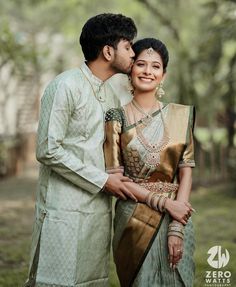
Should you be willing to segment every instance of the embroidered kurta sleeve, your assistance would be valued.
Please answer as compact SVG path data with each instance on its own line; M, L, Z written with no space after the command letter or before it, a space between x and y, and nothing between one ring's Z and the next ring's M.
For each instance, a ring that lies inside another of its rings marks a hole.
M120 143L120 139L122 124L122 118L119 110L117 109L111 109L106 113L105 122L105 129L106 139L104 145L104 151L106 167L106 170L109 171L113 169L120 168L124 169L123 168L121 150Z
M79 134L80 124L78 120L73 127L72 124L72 115L75 108L78 103L80 95L79 92L75 95L75 91L72 92L70 87L66 83L62 82L56 83L52 82L46 90L41 102L41 108L38 132L36 154L38 161L50 167L55 172L77 186L91 193L97 193L102 189L108 177L107 173L90 164L83 161L83 157L76 146L76 142L80 136Z
M191 167L195 167L194 152L194 146L193 133L194 129L195 113L195 108L192 106L190 106L189 121L187 135L186 143L187 141L186 147L184 151L181 159L179 163L179 168L188 166Z

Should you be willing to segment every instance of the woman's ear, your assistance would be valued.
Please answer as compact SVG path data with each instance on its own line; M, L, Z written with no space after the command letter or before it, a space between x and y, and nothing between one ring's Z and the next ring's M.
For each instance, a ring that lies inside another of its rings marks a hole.
M166 73L167 72L163 73L162 80L163 84L166 78Z
M102 50L103 55L106 60L108 61L112 61L114 54L114 48L112 46L106 45L105 45Z

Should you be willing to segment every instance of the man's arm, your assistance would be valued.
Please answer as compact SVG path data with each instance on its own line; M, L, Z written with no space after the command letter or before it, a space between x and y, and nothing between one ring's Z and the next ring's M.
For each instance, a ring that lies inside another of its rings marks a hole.
M62 146L75 105L74 99L70 88L64 83L62 82L56 85L52 82L46 90L42 99L37 141L36 156L39 162L49 166L54 171L72 183L89 192L94 193L100 192L108 178L108 174L94 166L83 163L80 158L70 153ZM78 129L80 128L78 123Z
M125 199L127 196L132 198L132 194L126 189L123 182L131 180L126 177L118 175L109 175L103 171L94 166L83 163L80 158L70 153L63 147L63 143L68 127L71 116L73 112L75 103L70 88L63 82L57 86L51 84L46 90L41 103L41 110L38 131L36 154L38 161L50 167L54 171L75 185L91 193L97 193L105 186L110 194Z

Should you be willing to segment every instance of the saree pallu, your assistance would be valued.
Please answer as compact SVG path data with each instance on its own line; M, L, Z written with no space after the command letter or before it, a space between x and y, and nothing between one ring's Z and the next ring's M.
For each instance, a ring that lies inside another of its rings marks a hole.
M122 287L126 286L139 287L182 287L184 286L189 287L193 286L194 274L194 263L193 259L194 247L194 233L191 219L189 219L188 223L185 227L184 246L183 257L174 271L169 267L168 254L168 243L167 238L168 226L171 220L172 220L167 212L162 216L160 225L158 229L158 232L148 249L146 256L139 269L130 282L122 282L120 275L119 277L120 283ZM116 206L116 211L114 221L113 254L116 254L123 232L136 208L137 204L131 201L123 201L119 200ZM127 252L131 254L136 252L136 244L137 238L133 238L133 240L127 248ZM127 270L128 274L129 270Z
M167 104L161 103L161 109L152 113L150 123L144 124L140 121L132 122L132 108L130 104L118 109L111 109L106 115L106 140L104 144L104 150L107 169L114 169L122 167L125 175L131 178L138 184L151 184L161 182L170 184L178 180L176 175L181 167L195 167L193 141L194 107L174 104ZM140 287L167 286L172 287L176 286L187 287L193 286L194 263L192 258L194 247L194 240L191 219L185 228L184 247L184 253L176 271L171 271L168 261L167 229L171 219L168 213L164 214L152 210L144 204L137 204L130 201L123 202L119 200L117 204L114 222L114 229L113 251L119 279L122 287L136 286ZM169 138L159 153L153 152L149 153L143 144L138 133L140 129L145 138L153 145L163 143L162 138ZM155 160L150 162L150 154ZM128 261L134 262L135 268Z
M118 244L114 251L114 258L119 279L122 286L126 287L131 286L153 242L160 228L164 215L157 211L151 209L146 204L138 203L128 221L123 231ZM152 183L151 181L146 183L140 183L138 184L150 191L154 191L163 196L174 199L178 188L178 184L158 182ZM130 249L126 249L128 245Z

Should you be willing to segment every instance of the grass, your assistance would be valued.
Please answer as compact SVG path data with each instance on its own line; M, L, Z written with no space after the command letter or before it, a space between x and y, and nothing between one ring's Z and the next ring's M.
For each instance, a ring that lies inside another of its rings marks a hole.
M0 181L0 283L0 287L21 287L26 279L28 266L34 207L34 194L36 187L36 178L28 177L22 178L13 178L6 180ZM201 187L197 188L192 194L192 204L197 211L193 218L196 236L196 250L195 254L196 272L195 287L199 287L204 286L205 280L205 274L207 270L213 270L207 263L207 252L213 245L220 245L224 248L227 248L230 254L230 261L228 265L220 270L228 270L232 272L231 283L231 287L236 286L236 233L235 229L236 215L235 209L236 205L236 195L233 183L223 183L216 186L207 188ZM110 274L111 282L110 287L115 287L119 286L115 272L115 268L112 261Z
M235 209L236 205L236 193L235 186L233 183L221 184L217 186L209 188L199 188L197 191L193 193L192 200L193 206L196 208L197 212L193 217L196 236L196 250L195 254L196 270L195 286L197 287L204 286L206 270L213 271L213 269L208 265L207 260L208 256L207 252L212 246L219 245L228 250L230 254L230 260L228 265L220 270L224 271L228 270L232 273L231 282L231 287L236 286L236 231L235 227L236 217Z

